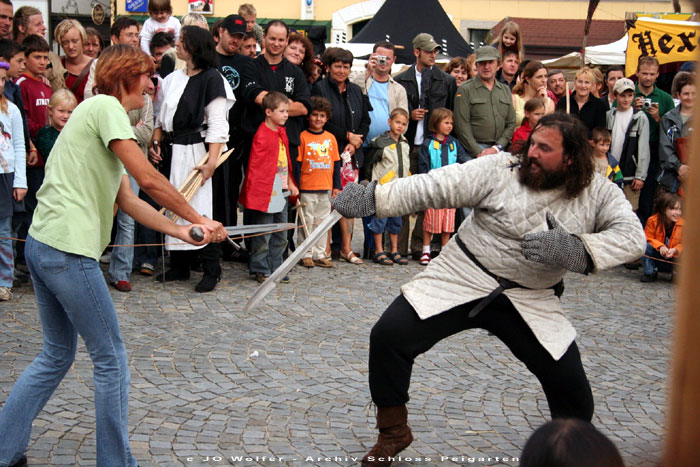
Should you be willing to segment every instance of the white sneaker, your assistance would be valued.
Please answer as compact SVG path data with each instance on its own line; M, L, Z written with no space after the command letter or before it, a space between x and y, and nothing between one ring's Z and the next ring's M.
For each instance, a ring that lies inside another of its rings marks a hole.
M0 287L0 301L7 301L12 299L13 295L11 289L7 287Z
M110 264L111 254L111 252L110 251L106 251L100 258L100 263L105 264Z

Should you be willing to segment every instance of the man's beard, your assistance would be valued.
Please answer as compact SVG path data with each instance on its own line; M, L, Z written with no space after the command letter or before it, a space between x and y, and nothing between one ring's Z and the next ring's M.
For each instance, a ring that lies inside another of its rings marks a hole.
M566 185L567 177L566 167L553 172L544 170L537 162L530 159L526 154L523 158L522 165L519 172L519 179L522 184L534 190L548 190L560 187ZM532 170L533 165L536 165L539 170L535 171Z

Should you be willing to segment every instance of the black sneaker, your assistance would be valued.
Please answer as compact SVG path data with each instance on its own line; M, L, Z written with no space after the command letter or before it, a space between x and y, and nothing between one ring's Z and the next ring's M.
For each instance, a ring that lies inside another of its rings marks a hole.
M641 276L640 281L640 282L647 283L654 282L658 280L658 274L659 273L655 272L653 274L649 275L645 274Z
M248 263L250 258L250 254L249 254L248 250L242 248L239 250L234 250L228 255L224 259L224 261L230 261L242 263Z
M165 272L157 275L154 280L161 282L165 279L165 282L178 281L185 281L189 279L190 275L189 271L186 272L182 270L170 269Z

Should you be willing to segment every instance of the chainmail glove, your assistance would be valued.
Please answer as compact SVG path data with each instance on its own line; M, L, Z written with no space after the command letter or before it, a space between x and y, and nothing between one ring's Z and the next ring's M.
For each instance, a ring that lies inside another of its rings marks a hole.
M592 260L588 254L581 239L573 234L567 233L555 218L553 214L548 212L545 217L550 230L542 232L527 234L523 237L521 254L528 260L553 266L561 267L573 272L588 274L593 268Z
M332 202L333 208L342 215L347 218L353 218L364 217L375 214L376 210L375 201L375 189L378 181L373 181L366 185L354 183L348 183Z

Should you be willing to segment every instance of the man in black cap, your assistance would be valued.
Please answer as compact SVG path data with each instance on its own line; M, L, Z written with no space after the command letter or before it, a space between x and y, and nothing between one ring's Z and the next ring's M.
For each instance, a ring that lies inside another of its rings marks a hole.
M221 23L218 28L219 39L216 48L219 70L228 82L236 97L236 101L229 114L230 136L228 146L235 148L234 152L224 164L222 168L216 171L213 177L213 217L225 225L236 225L237 219L237 203L240 187L243 177L243 136L241 128L244 107L242 95L241 76L241 69L252 59L238 53L239 48L246 36L246 21L241 15L229 15ZM224 260L241 253L234 250L227 244L222 246Z
M395 77L395 81L402 85L406 90L410 119L406 137L411 146L410 159L410 172L414 174L418 173L418 153L425 134L428 130L428 123L433 109L443 107L453 109L456 86L455 79L435 66L435 60L440 47L431 35L426 33L419 33L413 40L414 54L416 58L416 64L411 66L405 71ZM412 234L410 244L414 259L418 260L422 252L422 230L423 216L421 212L417 220ZM399 251L403 256L408 253L409 231L408 216L405 216L399 240Z

